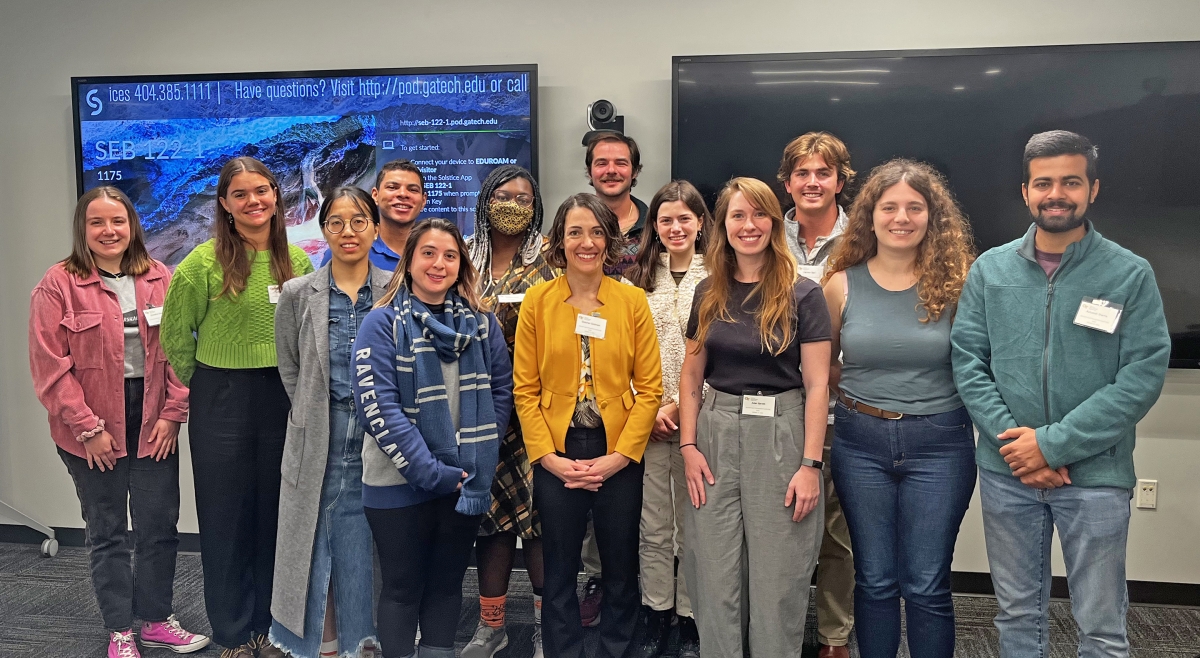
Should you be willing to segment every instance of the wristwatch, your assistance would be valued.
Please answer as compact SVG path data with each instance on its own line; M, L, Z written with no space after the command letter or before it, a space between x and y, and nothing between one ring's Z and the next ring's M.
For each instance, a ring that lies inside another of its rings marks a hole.
M823 461L806 458L802 458L801 462L801 466L807 466L815 468L820 471L823 470L824 466L825 465Z

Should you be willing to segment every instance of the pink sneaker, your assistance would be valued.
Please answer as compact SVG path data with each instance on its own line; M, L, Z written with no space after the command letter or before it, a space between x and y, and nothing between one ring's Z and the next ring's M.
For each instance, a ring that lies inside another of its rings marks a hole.
M183 630L173 613L165 622L144 622L140 634L140 638L144 646L166 648L178 653L189 653L197 651L207 646L210 642L210 638Z
M135 644L132 629L124 632L114 632L110 634L110 641L107 654L108 658L141 658L140 654Z

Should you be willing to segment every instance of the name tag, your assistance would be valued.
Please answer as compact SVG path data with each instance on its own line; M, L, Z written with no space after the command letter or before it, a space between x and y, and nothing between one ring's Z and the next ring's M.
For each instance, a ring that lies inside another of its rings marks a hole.
M143 310L143 314L145 318L146 322L149 327L155 327L160 325L163 311L163 307L151 307Z
M771 417L775 416L775 407L776 399L771 396L747 395L742 395L742 404L741 415Z
M602 318L578 313L575 333L581 335L599 339L603 339L606 331L607 320Z
M278 304L281 294L281 286L277 285L267 286L267 288L269 299L270 304Z
M1084 297L1073 321L1076 325L1101 331L1110 334L1114 333L1118 325L1123 309L1123 305L1096 298Z
M498 295L497 299L498 303L509 304L518 304L522 302L526 294L522 293L523 294L504 294Z
M820 284L825 272L825 267L822 265L799 265L798 267L800 275L817 283Z

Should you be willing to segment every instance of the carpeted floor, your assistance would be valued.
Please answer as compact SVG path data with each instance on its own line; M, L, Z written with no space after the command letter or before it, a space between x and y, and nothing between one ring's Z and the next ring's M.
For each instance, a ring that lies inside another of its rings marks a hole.
M0 658L34 657L77 658L105 656L106 642L89 576L85 550L64 547L56 558L41 558L37 545L0 544ZM1200 651L1200 609L1132 605L1127 618L1134 656L1141 658L1195 658ZM991 597L957 596L955 602L957 621L957 657L976 658L998 656L995 630L991 623L996 607ZM200 557L196 554L180 554L175 585L175 613L186 628L207 633L208 627L203 605ZM508 612L510 643L496 658L526 658L531 655L532 592L523 572L517 572L510 588ZM1075 629L1067 602L1053 602L1051 626L1053 658L1069 658L1076 655L1074 644ZM472 569L464 580L464 601L457 640L460 649L474 631L478 611L476 580ZM175 654L163 649L148 649L142 654L148 658L166 658ZM220 651L212 647L195 655L214 658ZM810 609L808 625L811 637L816 614ZM907 650L902 647L900 655L908 658ZM852 656L859 655L852 645Z

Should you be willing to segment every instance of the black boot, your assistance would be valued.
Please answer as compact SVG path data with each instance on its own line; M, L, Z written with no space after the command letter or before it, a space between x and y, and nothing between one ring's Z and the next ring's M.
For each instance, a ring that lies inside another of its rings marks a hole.
M670 629L670 625L673 614L672 610L655 611L646 606L642 606L641 613L640 632L636 638L635 643L628 655L632 658L656 658L661 655L667 646Z
M678 619L678 623L680 639L680 646L678 658L700 658L698 630L695 622L693 618L680 616Z

